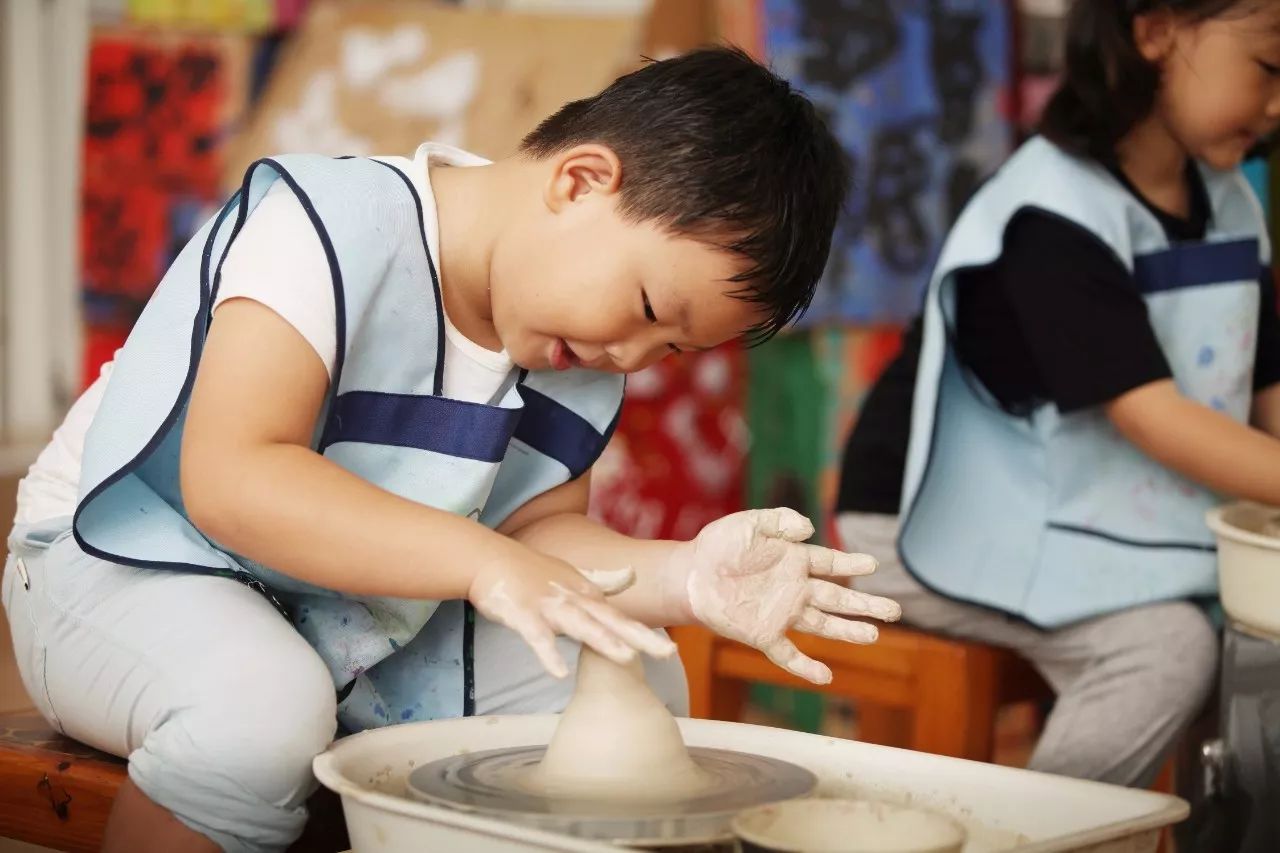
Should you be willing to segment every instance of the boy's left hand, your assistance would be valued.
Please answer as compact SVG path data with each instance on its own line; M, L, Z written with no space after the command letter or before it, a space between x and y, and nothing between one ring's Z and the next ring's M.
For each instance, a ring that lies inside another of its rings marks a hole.
M895 622L902 615L898 604L889 599L856 592L843 584L821 578L845 578L873 573L877 564L873 558L803 543L815 533L812 523L794 510L781 508L733 513L706 526L694 540L679 545L669 560L673 580L682 584L693 617L717 633L760 649L777 665L813 683L828 684L832 676L829 667L805 655L785 636L790 628L843 641L873 643L879 634L876 626L840 617L865 616Z

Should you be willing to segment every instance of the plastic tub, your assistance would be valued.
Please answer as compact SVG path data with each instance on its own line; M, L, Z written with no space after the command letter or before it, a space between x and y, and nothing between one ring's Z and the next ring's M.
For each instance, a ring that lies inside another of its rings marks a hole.
M965 830L955 820L929 811L867 800L809 798L788 801L754 808L740 813L733 823L733 833L740 841L744 853L960 853L966 840Z
M687 744L752 752L801 764L817 774L819 796L878 800L937 811L958 821L969 834L964 853L1089 851L1093 853L1143 853L1155 851L1160 829L1184 819L1189 809L1184 801L1167 795L798 732L726 722L682 719L678 723ZM393 726L345 738L315 760L315 772L321 783L340 794L355 853L415 853L427 849L464 853L538 850L597 853L617 848L467 815L405 799L407 775L418 764L466 752L548 742L559 718L551 715L464 718Z
M1270 522L1280 528L1280 509L1244 502L1218 507L1207 514L1207 523L1217 537L1220 595L1223 606L1229 616L1248 629L1273 637L1280 637L1280 539L1262 532Z

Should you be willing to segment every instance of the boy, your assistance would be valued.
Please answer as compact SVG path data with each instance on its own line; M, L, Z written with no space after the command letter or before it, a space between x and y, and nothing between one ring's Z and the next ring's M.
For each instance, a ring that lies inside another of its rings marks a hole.
M26 685L44 714L67 734L130 759L130 781L115 804L107 850L280 850L302 831L312 760L336 730L477 713L559 710L568 690L537 672L563 676L576 639L618 660L672 654L671 643L649 627L696 621L758 647L797 675L824 682L831 673L785 640L788 627L854 641L873 641L876 629L838 616L897 617L897 606L812 577L867 573L874 561L803 544L813 526L789 510L741 513L711 524L691 543L632 541L585 518L590 468L607 441L621 405L622 376L672 353L772 335L809 304L847 183L839 148L809 103L740 52L710 49L646 67L547 119L511 158L491 163L452 149L425 144L413 160L283 157L254 164L240 192L176 259L111 370L84 396L25 482L4 592ZM650 683L677 710L684 696L675 662L650 665ZM607 587L630 587L611 600L582 575L593 573Z

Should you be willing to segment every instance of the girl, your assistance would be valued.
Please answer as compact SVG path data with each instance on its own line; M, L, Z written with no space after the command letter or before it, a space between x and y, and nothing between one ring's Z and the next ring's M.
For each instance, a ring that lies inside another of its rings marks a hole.
M907 621L931 630L1015 648L1042 670L1059 697L1030 763L1034 769L1131 785L1151 783L1165 752L1211 690L1217 655L1216 632L1201 606L1216 594L1215 553L1203 513L1227 495L1280 505L1280 346L1263 213L1236 167L1280 123L1280 4L1250 0L1077 0L1069 18L1066 74L1034 137L973 198L948 238L927 294L923 320L908 332L903 353L874 390L848 446L838 521L843 543L880 557L881 571L858 587L899 599Z

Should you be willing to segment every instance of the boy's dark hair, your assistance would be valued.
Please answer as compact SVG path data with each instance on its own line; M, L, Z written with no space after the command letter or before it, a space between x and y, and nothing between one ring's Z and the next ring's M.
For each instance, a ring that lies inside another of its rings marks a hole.
M1206 20L1248 3L1259 7L1264 0L1074 0L1067 22L1065 65L1062 81L1045 109L1038 132L1068 152L1105 161L1113 160L1115 145L1154 108L1160 85L1160 69L1141 56L1133 37L1134 17L1164 9L1193 22Z
M570 103L548 118L522 141L521 151L535 157L548 157L578 144L593 142L609 146L624 164L619 210L632 221L655 221L673 233L703 240L745 257L750 267L732 280L743 285L734 295L765 307L768 318L745 332L750 344L764 342L805 311L813 297L829 253L833 230L850 182L845 155L810 101L737 48L706 48L668 60L652 62L620 78L595 96Z

